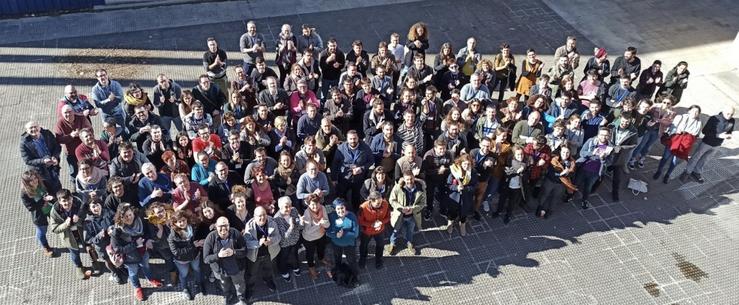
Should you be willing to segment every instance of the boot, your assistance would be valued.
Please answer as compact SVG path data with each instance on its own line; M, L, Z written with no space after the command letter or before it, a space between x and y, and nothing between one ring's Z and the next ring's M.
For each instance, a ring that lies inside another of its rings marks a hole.
M466 236L466 223L464 223L460 222L460 235L462 236Z
M170 282L173 287L175 287L178 283L178 278L179 280L178 273L176 272L169 272L170 278Z
M448 233L448 234L452 234L453 233L453 229L454 221L450 220L449 219L447 225L446 229Z
M316 280L318 277L318 272L317 272L315 267L310 267L308 268L309 274L309 278L310 276L311 280Z

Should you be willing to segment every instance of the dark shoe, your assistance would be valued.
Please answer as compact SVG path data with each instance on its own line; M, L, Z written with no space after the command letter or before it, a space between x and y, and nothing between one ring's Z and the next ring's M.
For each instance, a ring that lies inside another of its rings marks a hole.
M679 179L683 184L688 182L688 180L690 177L690 176L687 172L683 172L679 177Z
M383 269L384 265L383 261L381 260L376 260L375 264L375 268L378 270L379 270Z
M366 266L366 260L364 259L360 259L358 262L358 266L360 269L364 269Z
M506 215L505 217L504 215L503 222L503 223L507 225L510 221L510 215Z
M207 296L208 294L207 283L208 282L204 281L198 286L200 292L203 296Z
M655 180L659 179L660 175L661 177L661 173L662 172L659 171L655 172L656 173L652 176L653 180Z
M616 202L620 201L619 194L614 192L613 194L612 192L611 198L612 196L612 201L615 202Z
M289 271L288 273L282 274L281 273L281 277L286 283L290 283L291 281L291 277Z
M552 212L550 211L552 210L543 210L544 214L543 217L544 219L548 219Z
M643 160L639 160L637 164L640 169L644 168L645 166L645 165Z
M422 213L423 215L424 220L429 221L431 220L432 215L432 211L428 210L429 209L424 209Z
M293 269L293 275L295 275L297 277L301 276L301 269L299 268L295 268L297 269Z
M636 169L635 164L635 162L631 162L631 161L627 163L627 167L630 171L634 171Z
M699 173L693 172L692 171L691 176L692 178L701 184L705 182L705 181Z
M584 210L589 208L590 206L590 202L587 200L583 200L581 204L581 208Z
M481 221L481 214L477 211L475 211L473 215L473 218L477 221Z
M666 174L663 178L662 181L664 184L668 184L670 176L669 178L669 175Z
M270 292L275 292L277 288L275 283L272 279L265 281L266 286L269 288Z

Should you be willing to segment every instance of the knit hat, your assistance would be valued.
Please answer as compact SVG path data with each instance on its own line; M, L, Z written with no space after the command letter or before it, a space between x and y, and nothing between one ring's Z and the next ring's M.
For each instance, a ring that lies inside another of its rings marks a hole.
M595 57L597 58L601 58L607 55L607 52L605 48L597 48L597 51L595 53Z

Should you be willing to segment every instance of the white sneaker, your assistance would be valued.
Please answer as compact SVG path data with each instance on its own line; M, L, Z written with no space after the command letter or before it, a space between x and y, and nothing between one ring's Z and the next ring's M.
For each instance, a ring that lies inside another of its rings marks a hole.
M114 283L118 283L118 280L116 276L114 275L110 275L108 278L108 280Z
M490 205L488 201L483 201L482 203L483 207L483 211L486 213L489 213L490 211Z

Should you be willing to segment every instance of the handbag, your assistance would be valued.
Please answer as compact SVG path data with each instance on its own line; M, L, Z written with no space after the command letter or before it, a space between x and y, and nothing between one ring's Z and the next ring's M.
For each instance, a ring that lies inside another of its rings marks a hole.
M687 160L694 144L696 137L691 134L687 133L680 133L672 136L669 148L671 153L676 157L680 159Z
M630 178L627 188L631 190L634 195L636 196L642 193L647 193L648 191L648 186L646 182L638 179Z
M113 249L111 244L109 244L105 249L108 256L112 264L116 267L121 267L124 263L124 255L120 253L117 252Z

